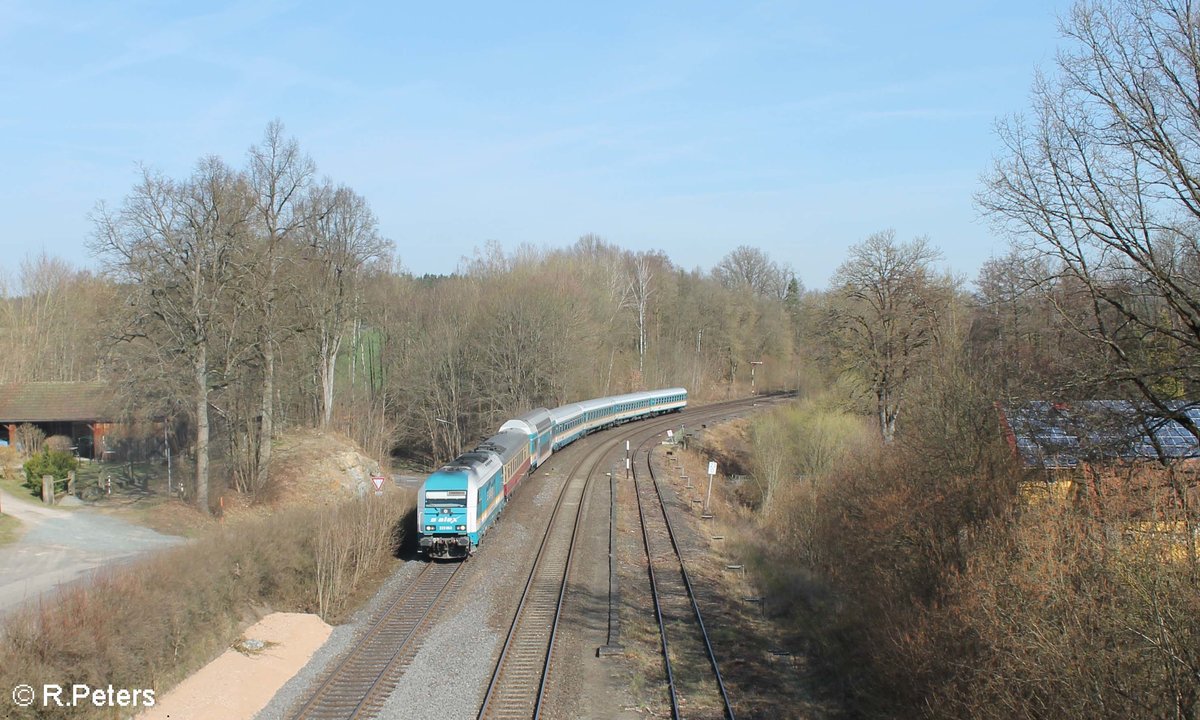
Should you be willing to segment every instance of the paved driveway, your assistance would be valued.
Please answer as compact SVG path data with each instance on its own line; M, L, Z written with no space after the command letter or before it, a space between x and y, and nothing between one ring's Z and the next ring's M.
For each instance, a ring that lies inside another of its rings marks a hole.
M8 611L24 601L38 597L59 585L77 580L103 566L129 560L137 555L183 542L183 538L167 535L83 508L69 511L23 502L0 490L3 512L22 521L24 534L15 542L0 548L0 613Z

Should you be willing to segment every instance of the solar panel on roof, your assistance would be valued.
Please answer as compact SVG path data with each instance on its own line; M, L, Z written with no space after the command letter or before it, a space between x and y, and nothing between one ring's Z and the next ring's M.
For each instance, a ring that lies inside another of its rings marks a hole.
M1027 465L1049 467L1074 467L1079 463L1076 454L1083 453L1093 457L1154 458L1161 453L1170 459L1200 457L1200 443L1189 429L1176 420L1155 416L1155 410L1130 401L1079 401L1068 406L1055 405L1042 401L1032 402L1020 407L1006 408L1005 413L1014 436L1017 451ZM1170 410L1183 413L1195 426L1200 426L1200 406L1180 403Z

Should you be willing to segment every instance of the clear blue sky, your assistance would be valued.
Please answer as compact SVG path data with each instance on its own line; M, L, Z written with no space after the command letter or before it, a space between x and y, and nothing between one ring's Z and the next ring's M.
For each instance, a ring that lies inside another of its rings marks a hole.
M758 246L793 266L808 287L823 287L851 244L890 226L902 239L927 233L953 269L971 279L984 259L1005 249L973 207L971 197L999 147L992 129L997 118L1025 110L1034 72L1052 69L1065 1L600 3L357 3L249 1L198 3L0 0L0 268L12 273L25 252L45 250L83 268L96 265L84 246L92 227L87 215L101 199L117 205L133 185L139 161L182 178L202 155L217 154L238 167L269 121L278 117L325 174L367 196L406 267L415 272L448 272L485 241L561 246L590 231L630 249L662 249L680 266L709 268L740 243Z

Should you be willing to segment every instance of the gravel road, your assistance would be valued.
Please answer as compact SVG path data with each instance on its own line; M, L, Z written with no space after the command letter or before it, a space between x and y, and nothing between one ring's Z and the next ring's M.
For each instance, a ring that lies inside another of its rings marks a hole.
M69 511L24 502L1 491L0 500L5 514L15 517L23 523L23 535L15 542L0 548L0 608L11 610L21 603L42 596L62 584L77 581L99 568L127 561L139 555L183 542L183 538L167 535L83 508Z

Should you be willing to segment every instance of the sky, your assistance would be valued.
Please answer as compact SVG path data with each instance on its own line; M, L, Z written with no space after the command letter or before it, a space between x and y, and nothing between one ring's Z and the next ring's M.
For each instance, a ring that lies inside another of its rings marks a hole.
M891 2L332 3L249 0L197 3L0 0L0 270L14 275L22 256L44 252L84 269L100 266L87 247L98 202L117 207L135 184L141 164L182 179L208 154L240 167L269 122L278 118L325 175L366 196L405 268L417 274L451 272L486 241L562 248L591 232L629 250L662 250L681 267L709 269L737 245L753 245L793 268L808 288L824 288L851 245L890 227L901 240L924 235L943 252L945 266L970 281L986 259L1007 249L971 199L1000 151L995 122L1027 110L1035 72L1052 72L1066 0Z

